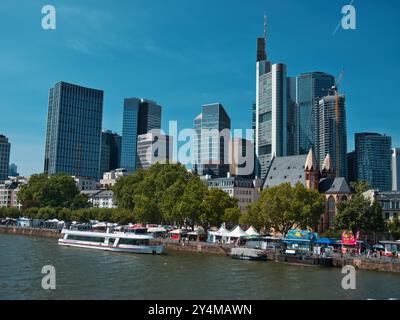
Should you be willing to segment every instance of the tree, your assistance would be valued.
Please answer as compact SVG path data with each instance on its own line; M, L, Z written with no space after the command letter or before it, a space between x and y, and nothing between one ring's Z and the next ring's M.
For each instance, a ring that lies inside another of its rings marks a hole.
M310 227L315 227L324 209L324 200L322 195L315 190L310 190L306 188L300 183L296 184L293 188L289 182L263 190L260 194L259 199L255 204L249 206L244 216L241 221L255 226L261 229L263 228L267 231L272 228L283 235L296 226L305 228Z
M335 228L340 230L347 229L352 230L354 235L358 231L362 231L366 234L374 233L374 235L378 232L383 232L385 227L384 221L382 213L382 209L379 203L375 201L371 204L370 200L364 197L363 193L367 187L365 183L358 183L353 186L357 193L349 199L338 203L337 205L338 213L335 218Z
M193 175L189 179L184 190L182 197L180 197L180 201L176 204L175 209L173 212L175 221L179 221L181 223L187 224L193 228L194 228L195 223L199 222L200 215L202 214L204 198L207 193L207 188L206 184L201 181L198 177Z
M81 208L87 206L87 200L86 196L80 194L73 178L67 174L61 173L52 176L48 176L45 174L38 174L32 175L27 184L22 186L20 191L18 193L18 200L22 203L23 209L34 207L42 208L43 207L54 207Z
M400 238L400 220L397 216L396 218L389 222L387 226L388 226L388 230L391 236L394 240L399 240Z
M37 214L37 218L44 220L54 219L57 218L57 214L55 209L50 207L43 207L39 209Z
M237 208L238 199L230 197L227 193L220 189L213 188L208 190L206 194L204 199L202 212L199 217L199 221L205 230L209 229L212 226L218 226L223 222L223 218L226 209L231 208Z
M10 208L6 207L8 208L0 208L0 217L3 218L9 218L16 219L21 216L21 212L16 208Z
M237 207L230 207L225 209L225 212L222 217L222 220L227 223L228 228L232 227L235 225L239 224L241 213L240 209Z
M368 190L369 188L368 182L366 181L360 181L356 182L351 182L350 185L351 189L357 194L360 194Z

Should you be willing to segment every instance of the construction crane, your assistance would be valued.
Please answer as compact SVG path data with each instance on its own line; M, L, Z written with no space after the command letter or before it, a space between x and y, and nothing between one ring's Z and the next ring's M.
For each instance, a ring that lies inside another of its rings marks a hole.
M339 176L339 165L340 161L339 156L339 121L340 117L339 102L339 96L338 92L340 84L344 74L344 69L343 67L336 83L336 86L334 87L335 95L335 121L336 127L335 125L336 137L336 154L335 158L336 161L335 166L336 176Z

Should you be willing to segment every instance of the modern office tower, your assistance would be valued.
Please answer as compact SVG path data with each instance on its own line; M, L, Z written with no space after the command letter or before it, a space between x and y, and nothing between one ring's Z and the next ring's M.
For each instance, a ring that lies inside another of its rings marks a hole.
M392 188L392 172L391 137L375 133L355 133L355 147L357 162L357 181L364 181L368 182L370 188L379 190L380 191L390 191Z
M140 105L139 111L138 134L143 134L147 133L155 128L157 130L161 128L161 106L155 102L150 100L142 99Z
M356 182L357 180L357 169L356 156L356 152L354 151L347 153L347 181L350 182Z
M9 162L11 145L9 142L7 137L3 135L0 135L0 180L6 180L8 177Z
M226 176L229 170L229 156L230 124L230 119L223 107L220 103L202 105L202 113L194 119L193 156L193 162L195 170L201 175L209 175L213 177L222 177Z
M124 100L123 126L121 160L121 167L125 168L129 172L133 172L136 170L137 152L137 135L144 134L154 129L160 129L161 125L161 106L150 100L134 98L130 98Z
M287 134L288 128L287 105L287 89L286 66L283 64L272 64L267 59L265 48L266 38L257 38L256 84L256 132L255 137L256 143L256 156L257 160L256 175L262 179L264 178L268 170L271 161L274 156L287 156L288 139Z
M134 172L136 168L136 164L137 152L136 153L138 131L139 113L141 99L135 98L124 99L123 124L122 140L121 155L121 167L126 169L128 173L129 172Z
M296 95L296 100L298 108L298 134L299 154L307 154L311 148L314 148L315 134L315 117L317 116L315 113L315 104L318 99L328 95L329 90L335 85L335 80L333 76L322 72L301 73L296 79L297 84Z
M295 77L288 77L287 80L287 155L299 155L299 121L298 106L296 100L297 86Z
M400 148L393 148L392 151L392 191L400 191Z
M8 176L11 177L17 177L19 176L18 169L17 165L13 163L12 162L9 166L8 171Z
M172 145L173 141L171 136L165 135L160 132L154 130L152 131L138 136L137 145L137 169L145 169L156 163L165 163L172 160L172 152L173 150Z
M104 173L114 170L121 167L121 136L109 130L103 130L101 137L101 147L100 176L102 177Z
M73 176L88 177L95 179L99 179L100 163L100 152L103 108L103 91L84 87L64 82L58 82L49 92L47 127L45 151L44 172L50 175L63 172Z
M331 158L334 171L337 177L346 177L347 138L346 120L345 105L345 96L342 94L338 94L336 99L337 90L333 87L329 92L329 94L316 101L316 112L317 116L315 120L315 153L321 170L326 156L328 153ZM337 101L337 111L335 107Z
M246 139L235 137L229 141L229 171L232 176L238 176L248 178L254 178L255 174L255 162L254 145L252 141Z

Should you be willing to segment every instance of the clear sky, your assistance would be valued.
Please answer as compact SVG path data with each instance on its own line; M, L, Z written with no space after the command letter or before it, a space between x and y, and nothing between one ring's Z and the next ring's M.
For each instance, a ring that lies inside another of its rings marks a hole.
M400 145L398 82L400 71L400 23L398 18L400 0L355 0L353 4L357 12L356 30L339 30L332 35L342 16L341 9L351 0L150 0L102 1L87 0L73 1L1 0L0 6L0 131L11 140L11 161L18 165L20 173L26 175L42 171L43 166L48 89L61 80L94 88L103 89L105 93L103 127L121 133L123 98L128 97L140 97L154 100L162 105L163 129L167 129L168 120L177 120L179 129L192 127L192 120L199 113L201 104L221 102L230 116L233 128L251 128L251 107L255 97L255 71L256 37L263 35L263 14L268 15L268 29L267 52L270 60L287 64L289 76L311 71L325 71L337 77L344 66L345 71L340 90L346 94L346 101L349 150L354 146L354 132L373 131L392 135L394 147ZM44 31L41 27L41 9L46 3L56 7L57 29Z

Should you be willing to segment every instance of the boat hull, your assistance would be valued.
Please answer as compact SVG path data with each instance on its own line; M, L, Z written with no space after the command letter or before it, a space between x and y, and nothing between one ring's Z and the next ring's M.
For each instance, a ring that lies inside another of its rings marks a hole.
M267 261L267 257L266 255L264 256L252 257L254 256L237 255L232 255L230 256L234 259L246 260L251 261Z
M122 247L118 246L116 247L103 244L92 244L81 242L73 242L62 239L59 239L58 244L62 246L74 247L92 249L107 251L116 252L134 253L145 254L162 254L164 251L164 245L159 245L137 246L130 246Z
M232 248L230 254L231 257L235 259L245 260L258 261L265 261L267 260L267 256L265 252L261 250L257 249L249 248Z

